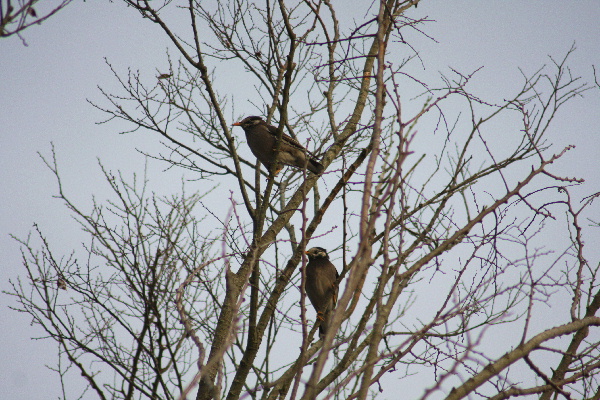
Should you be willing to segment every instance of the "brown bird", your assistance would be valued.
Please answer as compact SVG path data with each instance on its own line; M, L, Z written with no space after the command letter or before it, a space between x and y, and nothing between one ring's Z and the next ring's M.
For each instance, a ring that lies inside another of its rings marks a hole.
M335 266L330 262L329 257L325 249L319 247L315 247L308 250L306 253L308 255L309 261L306 267L306 279L305 286L306 294L317 312L317 319L321 321L319 328L320 335L324 337L329 327L332 314L337 302L338 288L337 280L339 276Z
M279 130L275 127L266 123L261 117L255 116L249 116L239 122L233 124L233 126L240 126L244 129L248 144L252 152L257 158L269 171L273 163L288 165L300 168L306 168L313 173L317 175L321 174L325 168L316 160L313 154L306 150L302 145L292 138L282 133L281 136L282 141L279 147L279 151L276 158L275 149ZM281 170L281 167L277 167L276 174Z

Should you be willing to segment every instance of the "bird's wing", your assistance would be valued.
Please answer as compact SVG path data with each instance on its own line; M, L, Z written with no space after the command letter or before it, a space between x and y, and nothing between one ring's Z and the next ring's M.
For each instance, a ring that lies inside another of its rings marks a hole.
M283 140L284 143L296 148L304 152L305 151L310 155L314 157L314 155L309 151L301 144L298 141L282 132L281 136ZM271 125L267 125L269 133L274 136L277 137L280 131L277 127Z
M333 291L332 295L333 299L333 307L335 308L337 305L338 291L339 287L339 283L337 282L339 278L339 274L336 267L332 265L333 268L335 272L335 280L333 284Z

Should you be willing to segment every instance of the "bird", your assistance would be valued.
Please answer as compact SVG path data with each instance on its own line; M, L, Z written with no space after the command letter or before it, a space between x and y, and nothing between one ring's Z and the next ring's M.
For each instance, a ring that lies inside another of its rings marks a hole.
M284 134L276 127L268 124L259 116L249 116L238 122L234 123L233 126L239 126L243 128L246 136L247 142L254 156L270 171L273 163L288 165L297 167L302 169L306 167L312 173L319 175L324 171L324 166L315 159L314 155L297 141L291 137ZM280 145L277 157L275 153L277 137L280 133L282 141ZM282 168L278 166L274 172L275 176Z
M318 247L314 247L305 252L309 259L309 261L306 266L306 275L305 288L306 294L317 313L317 319L321 321L319 328L320 337L324 336L329 328L332 314L337 302L338 290L338 279L339 275L335 266L330 262L328 254L324 248Z

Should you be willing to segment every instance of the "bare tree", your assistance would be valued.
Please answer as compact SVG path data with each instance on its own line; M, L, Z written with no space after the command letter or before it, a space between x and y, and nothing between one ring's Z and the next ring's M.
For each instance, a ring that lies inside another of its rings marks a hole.
M72 367L85 377L97 398L184 398L197 387L197 399L221 398L302 399L326 398L367 399L405 379L420 399L478 397L500 399L531 394L544 398L599 398L600 351L591 334L599 326L600 288L598 262L588 260L584 246L587 213L598 194L576 197L583 180L556 172L560 157L573 148L554 149L547 134L562 105L592 88L570 73L567 55L523 79L511 98L496 104L469 92L478 72L454 72L435 87L409 69L420 53L404 40L406 32L422 32L426 20L410 18L419 1L380 0L366 11L367 18L348 29L331 1L203 2L191 0L183 6L139 0L125 2L169 36L180 58L150 81L137 71L123 75L111 66L123 90L93 104L113 119L130 122L132 131L158 134L168 152L147 156L187 170L192 178L227 186L219 206L193 207L211 191L156 200L139 182L132 184L105 172L117 199L106 205L96 204L89 214L77 208L63 191L55 157L47 162L59 181L60 195L90 238L86 261L55 257L40 231L41 251L30 240L22 240L27 278L12 283L19 310L30 313L60 347L62 384ZM228 82L216 69L225 62L252 91L244 92L254 114L262 116L319 155L326 170L322 177L289 167L276 176L259 165L231 127L241 105L218 88ZM314 314L306 308L304 268L308 244L328 243L340 273L340 294L327 335L317 339ZM188 26L170 20L177 11L188 16ZM570 302L563 314L549 309ZM551 246L544 242L548 233L558 238Z
M21 35L22 31L36 24L40 24L53 15L68 5L73 0L61 0L50 4L51 8L47 8L50 2L40 2L40 0L18 0L14 1L8 0L0 0L0 37L8 37L14 35L18 35L25 45L26 42Z

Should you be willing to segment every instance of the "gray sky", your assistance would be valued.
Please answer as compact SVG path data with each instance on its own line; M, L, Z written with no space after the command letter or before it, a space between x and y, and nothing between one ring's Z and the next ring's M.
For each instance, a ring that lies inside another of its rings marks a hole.
M102 200L108 192L98 166L98 158L111 170L122 170L126 176L144 171L144 157L135 148L158 149L155 139L144 135L117 135L118 124L96 125L105 117L85 100L102 101L97 85L110 91L116 84L104 57L121 73L131 68L151 77L166 66L165 49L169 44L160 30L119 3L87 1L74 3L40 26L33 27L24 33L26 48L18 37L0 40L0 167L3 189L0 193L0 246L3 255L0 289L8 290L8 281L23 273L18 246L8 234L24 238L37 222L58 253L67 254L84 240L76 225L60 202L52 197L56 192L55 181L36 153L49 155L51 141L55 145L67 192L84 207L90 204L93 195ZM548 55L561 59L575 41L577 48L569 63L573 74L592 82L592 63L600 69L600 1L465 1L424 1L412 16L428 16L435 21L424 28L437 42L417 38L424 66L433 75L449 72L448 66L467 72L484 65L474 88L477 93L501 100L517 90L522 81L519 67L528 75L550 61ZM60 394L57 376L44 367L56 363L56 346L53 341L29 339L41 334L39 328L30 326L28 317L8 310L14 300L3 294L0 301L1 338L4 362L0 364L0 384L4 397L14 399L57 398ZM595 90L567 105L558 116L549 138L558 148L573 143L578 148L559 163L563 175L584 177L588 183L585 189L589 194L600 190L600 139L600 90ZM178 192L183 171L162 173L163 165L150 163L149 170L154 179L153 189L162 194ZM252 94L237 93L239 99Z

